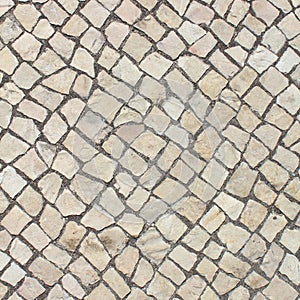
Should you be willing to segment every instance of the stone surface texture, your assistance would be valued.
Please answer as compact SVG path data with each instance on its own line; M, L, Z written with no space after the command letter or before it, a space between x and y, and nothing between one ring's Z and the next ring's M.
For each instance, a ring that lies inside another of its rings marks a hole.
M299 300L300 270L299 257L300 235L300 123L300 0L0 0L0 299L15 300L77 300L218 300Z

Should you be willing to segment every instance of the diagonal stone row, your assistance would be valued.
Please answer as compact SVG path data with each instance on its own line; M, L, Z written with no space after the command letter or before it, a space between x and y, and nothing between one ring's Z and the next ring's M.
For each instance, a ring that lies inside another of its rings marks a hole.
M300 279L299 268L300 224L299 220L300 182L299 178L300 36L300 2L296 0L202 0L54 0L2 0L0 9L0 299L84 299L89 300L108 299L199 299L203 300L224 299L298 299Z

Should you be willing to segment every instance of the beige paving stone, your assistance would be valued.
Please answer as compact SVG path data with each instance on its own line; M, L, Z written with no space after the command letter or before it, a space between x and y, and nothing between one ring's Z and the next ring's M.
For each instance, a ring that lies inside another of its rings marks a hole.
M179 288L178 293L181 297L185 298L194 299L198 299L199 294L201 294L204 289L206 285L205 281L197 275L193 275Z
M130 246L124 249L124 250L116 259L116 268L124 274L130 276L133 272L138 261L139 257L139 253L137 249Z
M105 35L107 36L107 40L116 48L118 48L129 33L129 28L126 24L118 22L113 22L107 27L105 31ZM115 35L117 32L117 36ZM121 40L120 38L121 36Z
M244 50L243 50L241 46L236 46L229 48L224 51L231 56L240 66L244 66L245 62L245 61L247 58L247 52Z
M171 280L176 284L179 285L184 281L186 277L182 271L170 260L168 259L160 266L159 271L161 273L165 276Z
M173 285L169 280L162 276L158 273L156 273L153 279L150 283L147 289L147 293L153 296L157 299L161 300L166 298L170 298L174 291L175 291L175 287Z
M35 150L31 149L15 163L14 162L14 166L23 172L30 178L34 180L40 176L47 168L47 167L38 156Z
M234 33L234 28L223 20L221 19L217 19L215 20L214 20L211 26L211 28L216 35L224 42L222 43L228 44L230 41Z
M0 31L0 35L5 44L11 41L13 41L20 35L22 31L19 25L17 24L16 23L16 19L12 16L6 18L4 19L3 17L3 22L1 22Z
M283 130L285 130L289 128L293 121L293 118L287 113L285 111L275 104L274 104L271 109L268 113L266 117L266 120L270 123L274 125Z
M263 125L254 131L254 133L265 145L271 149L274 149L278 140L279 139L281 134L280 130L269 124L265 124L267 125Z
M148 15L145 17L140 21L135 24L135 27L141 30L142 31L156 42L162 37L165 32L165 30L159 23L154 16Z
M53 34L55 32L53 28L50 24L47 19L40 19L35 27L33 31L34 36L35 36L42 39L46 39L50 38Z
M96 287L86 298L86 299L91 300L97 299L99 297L104 297L109 300L113 300L116 299L114 295L110 290L110 289L105 286L105 285L101 283L101 284Z
M140 66L144 71L148 73L156 79L159 80L166 72L170 67L172 63L171 61L165 58L158 53L154 52L149 55L141 62Z
M49 202L54 203L59 192L62 181L59 175L55 173L50 173L46 175L39 181L38 186L42 193Z
M30 222L31 218L22 210L17 206L14 206L6 216L2 219L1 224L4 228L5 228L12 234L19 234L28 223Z
M46 233L50 238L54 239L58 237L61 232L62 228L64 225L64 220L60 213L49 205L46 205L40 217L39 223L41 227Z
M121 297L125 297L130 291L129 287L128 286L120 275L112 268L111 268L107 270L103 276L103 278L114 291Z
M39 11L31 4L21 4L23 5L18 5L14 10L14 15L16 18L26 30L31 31L36 23L40 15L41 15Z
M248 263L242 261L229 252L225 252L223 256L220 261L219 265L225 272L233 275L238 278L244 278L248 272L251 267Z
M33 223L22 232L22 236L35 248L40 251L46 247L49 244L50 240L49 238L43 231L39 226Z
M68 16L68 15L55 1L51 0L43 5L41 9L42 13L44 14L51 24L56 25L62 25L64 21Z
M213 286L220 295L226 294L226 293L230 291L238 284L239 280L239 279L227 275L223 272L219 271L219 272L213 283Z
M30 264L29 269L33 274L48 285L52 285L56 283L63 275L63 273L51 263L46 260L46 259L39 257L38 257Z
M49 42L55 52L65 58L68 59L72 56L73 50L75 46L75 43L71 40L66 38L65 36L58 32L56 32L50 40Z
M85 211L85 205L78 200L76 198L69 190L65 189L57 199L55 203L57 208L63 216L78 215Z
M264 206L253 200L249 200L247 203L246 207L242 214L240 219L242 223L243 223L252 231L254 231L261 223L265 217L267 213L267 209Z
M249 274L245 281L246 284L252 288L257 289L262 287L268 284L268 282L265 278L261 276L257 273L254 270L253 272Z
M28 277L26 277L24 281L18 290L18 293L26 299L33 299L37 297L45 291L45 289L36 279Z
M201 24L206 23L204 24L209 24L212 19L213 19L214 15L214 14L213 10L212 10L206 6L199 3L193 0L185 14L186 17L193 22L197 24Z
M78 170L79 168L77 161L73 158L73 156L66 151L65 150L61 150L57 155L53 163L53 164L52 168L60 173L69 179L71 179Z
M226 186L227 190L235 195L242 197L247 197L249 194L256 179L257 175L257 171L251 170L247 164L245 163L241 163L232 176Z
M70 274L66 274L62 279L62 284L65 289L72 295L79 298L82 298L85 294L84 290L82 288L75 278L71 275Z
M86 259L97 269L101 271L105 269L106 265L110 262L110 257L107 252L94 233L90 233L82 242L79 250Z
M227 84L227 80L222 76L218 73L212 70L199 82L199 86L202 92L209 97L214 100L217 98L221 91L226 85Z
M210 56L210 61L224 77L229 78L230 78L239 71L239 68L234 64L218 49Z
M243 248L242 250L242 254L246 257L247 257L249 261L254 262L254 263L260 261L261 259L265 254L267 250L266 244L264 240L258 234L254 233Z
M0 173L1 185L3 189L10 197L14 197L26 186L26 182L16 171L13 167L9 166L8 166Z
M115 228L109 228L103 231L98 235L100 240L106 248L110 255L114 257L120 253L126 245L128 238L125 233L122 229L118 227L113 227Z
M292 220L296 218L298 211L299 213L300 208L298 204L289 200L289 199L282 194L280 194L277 199L275 203L275 206L281 210L284 214L286 216L290 219Z
M130 24L132 24L139 18L141 14L141 10L129 0L125 0L127 1L122 1L122 4L116 9L115 13L124 21Z
M266 158L269 153L268 149L260 142L257 140L253 138L251 138L249 143L244 154L244 157L251 167L254 167L264 159Z
M247 90L256 78L257 74L253 69L247 66L231 80L230 85L235 92L240 96L242 96Z
M260 170L266 178L272 185L276 190L280 190L285 184L288 180L289 176L288 172L277 164L269 160L268 160L261 166Z
M28 64L24 62L17 68L17 69L12 77L15 83L21 88L27 89L27 90L31 88L36 81L41 77L37 72L35 69L34 69Z
M288 86L288 81L286 77L281 74L278 70L273 67L270 67L263 75L260 79L261 84L274 96L278 94L285 88Z
M276 276L275 276L267 287L263 290L263 294L267 296L266 297L270 298L271 297L275 297L280 293L282 298L285 299L296 299L297 295L297 291L288 284Z
M21 137L23 137L28 143L33 144L39 136L40 132L37 127L31 119L19 118L15 117L12 121L10 127L11 129Z
M295 254L297 251L299 247L299 232L298 228L294 229L290 229L286 228L284 231L280 240L280 243L284 245L287 248L293 253Z
M300 27L296 17L292 12L290 13L284 17L284 19L279 23L279 27L288 39L290 39L297 35L299 32ZM291 26L293 24L296 26Z
M231 223L227 223L227 224L222 225L218 232L218 236L223 243L225 244L229 251L230 251L235 254L237 252L241 249L250 236L250 233L244 229Z
M24 243L19 240L21 239L15 238L11 244L9 251L10 255L17 261L21 264L23 264L27 263L30 258L32 257L33 253L28 246Z
M74 71L70 69L66 68L59 72L44 80L43 79L43 84L51 89L60 93L67 94L68 94L71 86L76 76Z
M154 272L152 267L151 264L146 260L147 259L141 258L136 269L133 279L133 282L137 284L139 286L143 287L146 283L150 281L152 277Z
M221 141L221 140L216 130L212 127L208 127L202 132L201 132L197 139L195 143L194 148L200 155L202 157L206 160L208 160L212 157L215 150Z
M179 214L183 216L187 219L194 224L201 216L204 212L205 208L205 204L200 200L194 197L186 197L176 203L173 207Z
M173 59L176 59L179 55L185 48L185 45L174 31L171 31L166 38L162 40L157 44L158 48L158 49L162 51L168 55Z
M40 49L42 45L34 36L26 32L18 38L12 45L15 50L19 53L24 60L29 61L34 61L37 57L39 53Z
M217 43L217 41L213 36L212 34L208 32L195 43L188 49L189 51L190 52L202 58L204 58L206 57L208 53L210 53Z
M75 222L71 221L67 223L63 233L60 238L59 240L59 244L60 244L64 247L70 251L74 251L77 247L84 236L86 231L86 230L83 226L77 225Z
M169 250L170 246L166 243L164 241L161 236L156 229L152 228L150 228L138 239L137 244L137 245L150 260L155 263L159 264L166 255Z
M287 221L285 217L281 215L275 213L271 213L268 218L265 222L263 226L260 231L260 234L266 238L269 242L272 242L278 233L284 228L287 223Z
M273 203L276 197L276 193L265 183L261 181L258 181L255 186L254 189L254 193L257 198L269 205Z
M177 241L184 233L187 230L187 226L174 214L168 214L170 215L165 215L160 218L156 223L157 228L167 240L173 241Z
M36 192L31 186L27 186L17 200L19 204L23 207L28 214L32 216L36 216L41 210L43 206L43 204L42 195Z
M285 259L284 257L283 263L280 268L280 272L288 277L291 281L297 285L299 285L300 278L297 270L299 269L299 263L298 259L294 256L289 254L286 254Z
M83 19L76 15L73 15L63 27L62 30L62 32L68 35L77 37L81 35L88 27L88 25Z
M136 184L130 175L126 173L119 173L116 178L116 182L115 186L118 192L126 197L133 190L136 185ZM106 199L101 199L101 202L104 207L107 207L107 209L110 213L115 214L119 214L117 210L119 205L121 211L123 208L123 206L120 202L116 201L116 203L114 203L116 197L112 197L112 207L110 210L108 203L105 203Z
M82 48L78 48L75 53L71 63L72 66L78 69L83 71L92 77L96 76L95 75L94 68L94 61L92 57L86 50Z
M251 110L248 106L244 105L240 108L240 110L237 116L237 119L240 124L246 131L251 132L256 128L261 121L260 120Z
M188 43L190 45L197 41L200 38L205 35L205 31L199 26L188 21L184 21L181 25L178 31L180 34ZM181 22L180 20L180 22L179 25Z
M145 53L150 49L151 45L149 41L139 34L138 33L132 32L126 42L123 48L123 50L136 60L138 62L143 58Z
M69 270L76 276L80 279L83 284L86 285L92 284L98 281L99 277L97 273L87 261L82 257L81 257L76 260L69 266Z
M234 1L229 12L228 17L227 15L227 20L234 25L236 25L240 23L240 22L244 17L247 13L249 9L249 4L243 1L235 0L237 1Z
M200 59L196 56L180 56L178 60L178 64L180 68L182 68L185 72L192 80L197 81L204 73L208 68L208 65L206 64Z
M8 74L9 75L13 74L14 71L18 65L18 60L15 56L9 49L7 46L0 51L0 54L2 58L0 64L0 70Z
M1 280L8 283L12 285L15 285L25 277L26 272L15 263L12 263L3 273L1 277Z
M2 160L8 163L12 161L16 158L23 154L29 149L29 145L26 143L18 139L9 133L6 133L2 138L0 142L0 153Z

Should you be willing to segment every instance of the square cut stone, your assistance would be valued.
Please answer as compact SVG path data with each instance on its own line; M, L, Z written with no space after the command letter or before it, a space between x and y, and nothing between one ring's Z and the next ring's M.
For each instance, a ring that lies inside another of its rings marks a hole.
M249 194L256 179L257 175L257 171L251 170L247 164L243 162L240 165L233 174L229 180L226 186L226 189L231 193L240 197L247 197Z
M154 52L149 55L141 62L140 67L146 72L153 77L158 80L165 74L170 67L171 67L172 63L171 61L165 58L158 53Z
M132 57L138 62L143 58L146 52L151 48L151 44L148 40L138 33L132 32L129 37L126 41L123 50Z
M12 46L20 55L24 60L29 61L34 61L37 57L40 51L40 49L42 45L33 35L26 32L18 38L12 45Z
M8 74L9 75L13 74L14 71L18 65L18 60L13 54L8 47L4 47L0 52L1 59L0 64L0 70Z
M118 8L116 9L115 14L119 16L122 20L130 24L132 24L139 18L141 14L141 10L129 0L124 0Z
M157 44L158 49L162 51L168 55L173 59L176 59L185 48L185 46L181 39L178 36L174 31L171 31L166 38L165 38L159 42Z
M18 68L15 72L12 78L15 83L21 88L27 89L27 90L31 88L33 85L41 76L37 71L28 64L24 62L18 67Z
M99 28L102 26L109 15L109 11L106 9L96 1L94 0L90 1L89 1L80 12L97 28Z
M211 28L216 35L224 42L222 43L228 44L230 41L234 33L234 28L222 19L218 19L214 20L211 26Z
M226 85L227 84L227 80L222 76L218 73L216 71L212 70L199 82L199 87L202 92L213 100L217 99L218 96Z
M271 67L261 76L260 81L264 88L268 91L274 96L278 95L280 92L288 86L288 79L280 72L275 68Z

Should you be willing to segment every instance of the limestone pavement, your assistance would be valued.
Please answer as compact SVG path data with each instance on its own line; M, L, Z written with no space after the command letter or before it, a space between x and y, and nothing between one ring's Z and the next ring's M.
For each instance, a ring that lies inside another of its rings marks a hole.
M63 299L108 300L112 299L205 300L223 299L238 300L299 300L300 268L299 257L300 235L300 182L299 178L300 130L299 118L300 96L300 0L43 0L1 0L0 7L0 299L52 300Z

